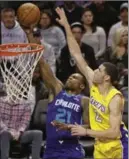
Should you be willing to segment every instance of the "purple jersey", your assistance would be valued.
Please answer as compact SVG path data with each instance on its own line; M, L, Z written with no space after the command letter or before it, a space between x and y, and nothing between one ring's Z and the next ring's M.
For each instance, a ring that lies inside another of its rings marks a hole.
M71 136L71 133L68 131L63 131L65 130L60 131L56 131L56 128L51 125L51 123L54 119L55 120L62 122L71 124L75 124L75 122L79 124L81 124L82 118L82 112L81 101L82 95L70 95L65 91L61 91L52 102L48 104L47 116L46 129L47 134L46 145L46 149L44 155L44 159L53 158L61 159L65 158L70 158L70 157L79 159L84 157L84 152L81 146L78 141L78 138L76 137Z

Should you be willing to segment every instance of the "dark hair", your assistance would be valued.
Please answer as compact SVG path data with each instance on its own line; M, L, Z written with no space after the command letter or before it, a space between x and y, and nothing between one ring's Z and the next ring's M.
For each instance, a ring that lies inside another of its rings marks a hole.
M116 86L118 82L118 71L117 67L113 64L109 62L104 62L103 65L105 68L105 72L108 73L106 74L110 76L110 78L112 85Z
M41 17L43 13L44 14L45 14L50 18L50 22L51 21L49 26L48 27L55 25L54 24L54 19L52 13L53 12L49 9L43 9L45 10L41 10ZM40 27L41 27L41 26L40 25Z
M82 33L85 31L84 26L79 22L75 22L71 24L71 29L76 28L76 27L81 29Z
M82 83L85 87L86 89L87 85L87 81L85 77L80 71L77 66L77 73L79 73L82 77Z
M5 8L3 9L2 9L1 13L10 12L14 13L15 16L15 10L12 8Z
M94 19L93 19L93 22L91 23L92 33L96 32L97 27L94 21ZM93 14L92 10L89 9L89 8L86 8L83 10L82 17L86 12L90 12ZM94 15L93 15L94 16Z

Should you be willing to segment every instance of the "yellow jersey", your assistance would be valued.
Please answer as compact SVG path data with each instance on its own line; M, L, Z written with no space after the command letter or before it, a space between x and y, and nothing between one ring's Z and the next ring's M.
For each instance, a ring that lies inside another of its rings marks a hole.
M107 96L103 96L99 91L98 87L94 85L91 87L90 94L90 98L89 109L90 123L91 129L100 131L105 130L109 128L110 128L109 117L110 113L109 112L109 104L114 96L117 94L123 95L118 90L113 87L109 92Z
M102 131L106 130L110 128L110 118L109 105L113 97L117 94L123 95L118 90L113 87L109 92L107 96L103 96L99 91L98 87L94 85L91 88L90 93L89 112L91 130ZM121 134L122 135L118 136L117 140L104 139L100 139L96 138L94 148L94 159L127 159L128 157L128 132L123 122L121 122L120 130ZM123 101L124 103L124 99L123 97Z

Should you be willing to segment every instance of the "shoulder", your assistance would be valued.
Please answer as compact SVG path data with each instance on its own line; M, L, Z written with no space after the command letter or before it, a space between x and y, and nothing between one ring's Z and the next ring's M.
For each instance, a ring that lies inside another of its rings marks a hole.
M117 102L117 103L122 101L123 99L123 95L118 91L116 95L115 94L111 100L111 102L114 101L112 102Z
M56 32L63 32L60 27L56 26L52 26L52 29Z
M103 28L99 26L97 26L97 31L98 33L102 33L105 32Z
M116 109L116 111L119 110L123 110L124 108L124 99L122 94L118 92L114 97L113 95L113 99L112 97L111 101L109 105L109 109L112 111L114 109Z
M50 91L49 90L49 94L48 103L50 104L58 97L64 93L63 86L62 89L55 95Z
M20 25L18 21L15 21L15 25L13 29L17 29L20 30L25 33L21 26Z
M121 21L119 22L115 23L117 24L112 25L111 29L115 29L119 27L120 25L121 27Z
M41 43L44 45L45 49L49 49L48 50L52 49L52 46L43 40L41 40Z

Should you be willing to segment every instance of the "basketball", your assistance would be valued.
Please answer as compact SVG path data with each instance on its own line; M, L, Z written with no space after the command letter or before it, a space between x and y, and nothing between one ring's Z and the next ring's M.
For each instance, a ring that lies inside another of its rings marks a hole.
M23 4L19 7L17 12L17 16L19 23L23 26L28 27L33 24L37 24L39 22L40 18L40 11L39 9L35 4L31 3L25 3Z

